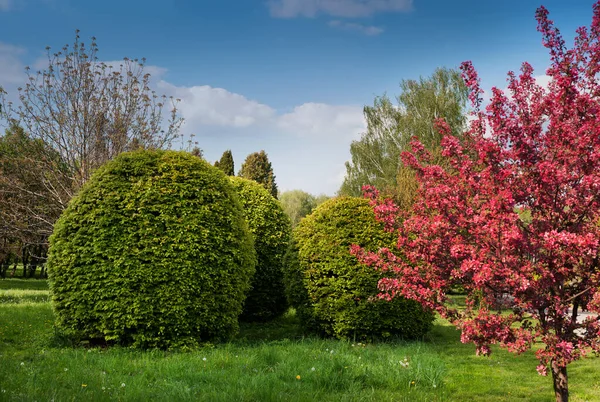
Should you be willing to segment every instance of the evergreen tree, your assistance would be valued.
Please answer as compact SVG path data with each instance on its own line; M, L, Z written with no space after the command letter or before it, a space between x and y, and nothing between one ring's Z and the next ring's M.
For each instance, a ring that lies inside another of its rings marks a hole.
M242 165L238 175L245 178L256 181L265 187L273 197L277 198L278 191L272 167L264 150L248 155L246 159Z
M226 150L222 155L219 161L215 162L214 166L222 170L226 175L231 176L235 176L234 169L234 162L231 150Z

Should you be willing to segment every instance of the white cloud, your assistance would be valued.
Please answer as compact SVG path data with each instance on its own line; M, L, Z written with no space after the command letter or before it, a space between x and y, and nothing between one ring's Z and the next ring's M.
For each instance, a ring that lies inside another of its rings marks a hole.
M186 125L201 125L235 127L239 128L269 123L275 115L275 110L268 106L247 98L239 94L233 93L221 88L214 88L206 85L189 87L175 86L165 81L159 81L158 86L159 90L180 100L179 109L186 121Z
M0 11L9 11L11 7L11 0L0 0Z
M15 46L0 42L0 85L7 87L14 85L25 84L25 78L24 65L21 60L21 56L25 53L25 49Z
M367 17L378 13L391 12L406 12L411 10L413 5L413 0L268 0L267 4L269 8L271 16L278 18L315 17L320 14L346 18Z
M192 128L194 132L203 131L201 126L214 126L238 129L261 127L302 138L311 137L321 137L354 139L358 137L366 128L361 106L347 105L335 105L308 102L295 107L287 113L277 113L275 109L267 105L221 88L215 88L207 85L187 87L183 86L176 86L161 79L157 86L159 92L181 100L178 107L186 122L186 133Z
M351 140L359 138L366 128L361 105L336 105L312 102L305 102L285 111L278 111L272 106L228 90L207 85L181 86L168 82L167 70L156 66L146 65L144 70L152 74L151 85L159 94L166 94L182 100L177 107L185 122L182 131L185 137L181 142L173 143L174 148L184 147L191 134L195 134L193 139L203 149L208 160L217 160L225 149L233 149L237 169L248 154L263 149L267 152L274 168L280 190L299 188L316 194L321 193L334 194L343 180L344 163L349 157L349 147ZM26 82L22 57L26 51L22 48L0 43L0 84L9 89L7 83L13 88ZM40 58L33 63L40 69L47 67L47 59ZM104 63L119 67L119 61L109 61Z
M371 36L375 36L380 34L384 31L382 28L374 26L364 25L359 23L340 21L342 20L332 20L327 24L331 27L339 29L359 32L366 35Z
M323 193L334 194L343 181L344 163L349 157L348 151L351 141L360 137L366 126L361 106L343 105L333 105L321 103L304 103L285 113L278 113L274 108L221 88L207 86L178 87L161 80L157 92L181 98L179 109L185 120L184 135L195 134L194 139L203 150L209 161L217 160L224 149L233 149L237 169L248 154L264 149L274 167L278 185L282 191L300 188L315 194Z
M332 105L320 103L305 103L296 107L289 113L283 114L277 118L277 123L278 127L286 131L303 137L310 136L339 137L342 136L350 140L358 137L366 128L366 123L363 116L362 110L362 106L342 105Z

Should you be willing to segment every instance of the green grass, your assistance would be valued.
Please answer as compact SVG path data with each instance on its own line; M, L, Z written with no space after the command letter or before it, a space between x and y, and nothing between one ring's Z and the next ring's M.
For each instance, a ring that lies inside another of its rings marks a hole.
M18 289L0 289L0 303L32 303L49 302L49 290L40 290Z
M24 290L28 289L33 290L48 290L48 283L46 280L28 279L0 279L0 289L13 289Z
M395 341L368 345L309 337L303 334L292 311L280 319L267 324L242 324L240 334L234 341L189 352L139 351L120 347L87 349L64 346L54 334L52 311L49 302L31 300L47 291L16 291L2 290L0 295L11 294L10 303L0 297L0 401L52 400L57 401L87 400L98 401L120 400L125 401L355 401L553 401L551 378L538 376L535 371L536 361L532 351L518 357L496 348L491 357L476 357L473 345L461 345L458 332L441 319L437 321L433 330L426 338L418 342ZM600 401L600 359L591 358L573 364L568 368L572 401Z

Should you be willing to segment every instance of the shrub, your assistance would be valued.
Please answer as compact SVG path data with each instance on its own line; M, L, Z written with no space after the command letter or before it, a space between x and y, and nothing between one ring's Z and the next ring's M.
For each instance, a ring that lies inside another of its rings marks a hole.
M238 320L256 261L252 238L244 218L240 203L228 178L218 169L187 153L171 151L139 151L123 154L99 169L72 200L56 224L50 243L48 265L52 298L57 327L68 336L87 341L162 348L194 346L203 341L228 338L238 330Z
M394 247L394 235L383 230L383 224L377 221L367 199L343 197L329 200L321 205L310 215L301 221L293 233L293 240L286 256L286 284L289 301L295 307L302 322L308 327L341 339L360 339L383 338L395 335L407 338L416 338L425 334L431 326L434 318L433 313L425 310L416 302L400 298L387 302L376 297L378 280L385 276L381 272L361 264L349 253L350 245L356 244L373 251L383 247Z
M257 260L256 271L251 283L251 289L246 300L241 318L250 321L264 321L275 317L283 313L287 308L282 268L283 258L287 249L290 233L290 221L280 205L263 186L254 181L238 177L230 177L241 202L249 228L253 234Z

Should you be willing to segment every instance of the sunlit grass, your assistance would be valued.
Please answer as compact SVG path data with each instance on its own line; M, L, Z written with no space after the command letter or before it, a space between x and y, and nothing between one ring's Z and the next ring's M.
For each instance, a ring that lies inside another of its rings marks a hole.
M27 302L32 303L49 302L49 291L47 290L16 289L0 289L0 303L25 303Z
M536 360L532 351L518 357L496 347L491 357L475 357L474 346L461 344L458 332L445 321L437 319L433 331L424 339L417 342L397 341L367 345L312 337L302 331L293 312L269 324L242 324L239 336L231 342L188 352L139 351L126 348L93 349L73 348L61 342L54 334L52 311L49 302L35 303L24 300L17 303L0 303L0 400L17 401L41 400L204 401L519 401L553 401L551 378L538 376L535 370ZM600 359L592 358L569 365L571 401L600 401ZM25 298L28 292L14 293Z

